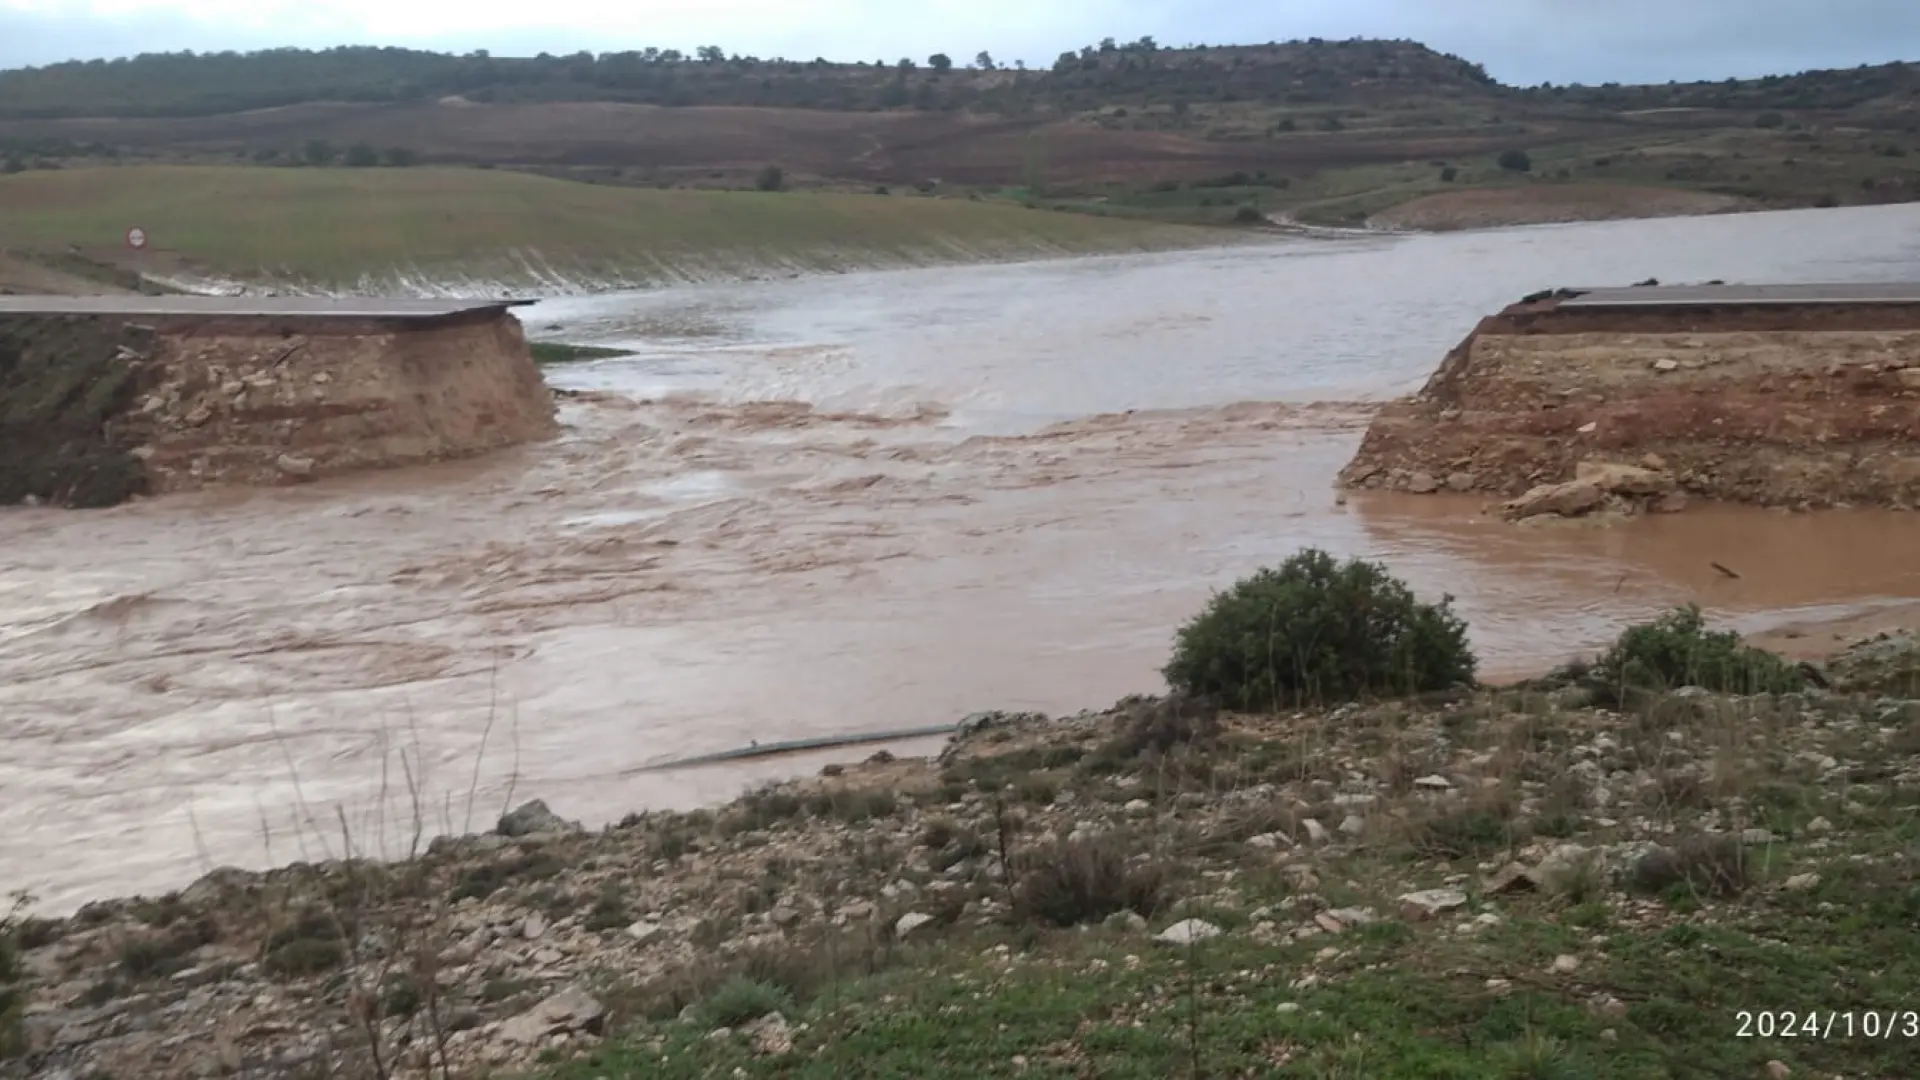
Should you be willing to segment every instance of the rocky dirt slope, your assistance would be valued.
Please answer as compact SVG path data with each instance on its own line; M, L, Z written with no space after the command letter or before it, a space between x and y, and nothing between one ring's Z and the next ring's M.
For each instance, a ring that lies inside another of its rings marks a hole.
M936 761L875 757L698 813L641 815L591 834L530 803L486 835L436 840L416 858L387 863L341 858L367 843L316 821L303 846L323 859L262 874L217 870L175 896L96 902L65 921L16 920L25 1003L4 1078L477 1076L581 1059L584 1076L606 1074L597 1056L627 1045L658 1075L782 1075L838 1059L833 1009L798 1024L777 1012L736 1009L730 1028L707 1003L734 976L809 987L932 960L941 946L999 927L1107 919L1099 940L1131 953L1215 938L1237 951L1306 945L1305 967L1262 977L1301 998L1364 975L1353 950L1397 941L1443 973L1464 962L1481 1001L1539 983L1618 1030L1622 1052L1660 1033L1623 970L1632 942L1787 911L1813 916L1914 881L1901 838L1920 770L1920 639L1898 635L1860 644L1828 666L1832 690L1738 699L1685 689L1606 709L1574 672L1532 685L1313 713L1225 716L1193 701L1130 699L1107 711L1059 718L978 713ZM1532 960L1484 956L1509 920L1553 919L1559 944ZM1832 1003L1892 993L1865 969ZM1612 938L1570 930L1596 906L1618 926ZM1093 1068L1099 1025L1060 1051ZM1871 1043L1809 1048L1814 1054L1883 1054ZM1123 980L1097 960L1085 985ZM1398 922L1412 934L1360 934L1371 925ZM1109 884L1075 887L1077 866Z
M129 320L108 317L11 315L0 320L0 450L0 504L31 499L76 506L104 506L138 495L224 484L263 485L289 483L340 472L462 457L549 436L557 430L553 400L532 359L519 322L506 313L482 313L427 326L329 319L217 319L169 316Z
M1851 504L1911 507L1920 503L1920 311L1909 305L1699 309L1672 313L1556 310L1551 298L1516 305L1486 320L1449 354L1421 392L1383 408L1340 480L1346 486L1425 492L1448 490L1518 497L1541 485L1562 484L1612 468L1622 482L1575 499L1589 509L1615 494L1676 509L1690 496L1767 505L1810 507Z

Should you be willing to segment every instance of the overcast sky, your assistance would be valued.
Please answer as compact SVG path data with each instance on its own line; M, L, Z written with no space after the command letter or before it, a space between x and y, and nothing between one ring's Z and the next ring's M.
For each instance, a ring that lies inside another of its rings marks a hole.
M1408 37L1482 63L1497 79L1516 84L1714 79L1920 58L1920 0L1380 0L796 0L346 0L0 0L0 67L129 55L144 51L248 49L287 45L383 44L462 52L481 47L503 56L718 44L731 53L795 59L920 59L941 50L963 63L985 48L1001 61L1049 64L1059 52L1111 36L1126 41L1150 34L1163 45L1244 43L1310 37Z

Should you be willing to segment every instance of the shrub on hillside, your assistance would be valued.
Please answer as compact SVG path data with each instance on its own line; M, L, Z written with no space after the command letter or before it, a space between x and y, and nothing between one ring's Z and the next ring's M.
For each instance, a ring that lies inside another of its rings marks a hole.
M1503 170L1515 172L1529 172L1532 167L1531 157L1525 151L1514 149L1501 153L1497 160L1498 166Z
M1126 910L1150 917L1163 903L1167 884L1164 866L1150 859L1135 862L1129 857L1133 847L1127 834L1112 831L1081 839L1059 839L1044 848L1025 854L1018 869L1014 896L1016 913L1026 919L1064 927L1096 922Z
M1806 680L1795 665L1774 654L1744 644L1733 631L1708 631L1698 605L1688 605L1671 611L1650 622L1628 627L1594 667L1594 680L1616 697L1632 690L1666 690L1690 685L1718 692L1747 694L1792 692L1803 688Z
M1213 698L1230 709L1252 710L1444 689L1473 680L1477 662L1466 640L1466 625L1451 612L1451 595L1432 605L1418 602L1405 584L1389 575L1381 565L1356 559L1340 564L1324 551L1309 548L1293 556L1278 568L1265 568L1213 597L1206 609L1180 629L1172 659L1162 672L1176 691Z

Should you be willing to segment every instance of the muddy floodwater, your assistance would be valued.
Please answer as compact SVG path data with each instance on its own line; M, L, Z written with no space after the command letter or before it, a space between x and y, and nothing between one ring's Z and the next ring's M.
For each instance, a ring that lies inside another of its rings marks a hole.
M655 773L645 765L777 739L946 724L981 708L1070 711L1156 688L1173 630L1217 588L1306 544L1382 559L1424 594L1453 593L1492 676L1530 673L1605 641L1627 622L1690 599L1751 632L1795 624L1814 643L1832 639L1822 625L1920 599L1920 515L1852 511L1813 516L1707 507L1615 525L1521 528L1485 518L1478 498L1358 497L1341 506L1331 485L1378 401L1414 388L1479 317L1537 287L1635 282L1920 279L1920 208L1896 207L1574 226L1444 236L1301 240L1217 252L844 276L544 302L523 315L533 336L632 347L636 356L551 370L567 430L558 440L476 461L277 489L170 497L98 512L0 510L0 884L31 889L53 911L105 894L178 888L215 864L258 865L341 853L343 817L356 851L396 856L435 832L487 827L505 803L535 796L592 825L641 809L720 801L758 779L816 768L833 754Z

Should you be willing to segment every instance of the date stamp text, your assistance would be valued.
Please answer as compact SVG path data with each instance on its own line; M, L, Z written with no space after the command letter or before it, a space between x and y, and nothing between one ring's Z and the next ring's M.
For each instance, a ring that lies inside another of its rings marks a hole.
M1873 1039L1920 1039L1920 1009L1881 1009L1835 1010L1810 1009L1806 1010L1741 1010L1736 1013L1736 1036L1742 1038Z

